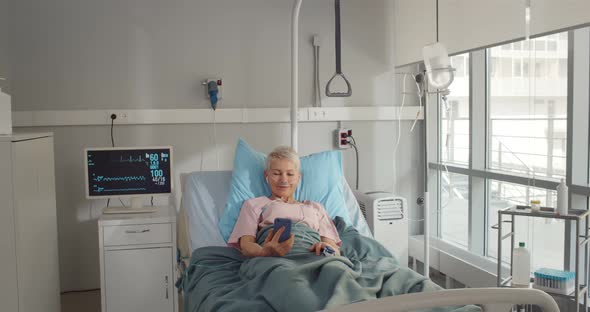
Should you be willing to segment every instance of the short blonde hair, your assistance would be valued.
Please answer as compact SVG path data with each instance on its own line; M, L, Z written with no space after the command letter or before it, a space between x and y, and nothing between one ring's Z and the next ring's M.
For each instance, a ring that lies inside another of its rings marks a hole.
M270 170L270 165L272 160L281 160L283 159L293 161L298 172L300 168L300 159L298 155L294 149L290 147L286 146L280 146L275 148L274 148L272 152L268 154L266 161L266 170Z

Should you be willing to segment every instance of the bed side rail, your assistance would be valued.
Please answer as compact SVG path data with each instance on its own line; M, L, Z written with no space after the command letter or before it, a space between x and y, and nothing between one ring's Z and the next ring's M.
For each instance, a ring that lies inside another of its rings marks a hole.
M529 304L538 306L545 312L559 312L559 307L553 298L542 290L532 289L502 288L468 288L466 289L455 289L433 292L417 293L387 297L376 300L366 301L348 305L331 308L324 311L352 312L357 311L386 312L393 312L410 311L422 309L460 305L476 304L484 307L484 311L508 311L513 305L522 304Z

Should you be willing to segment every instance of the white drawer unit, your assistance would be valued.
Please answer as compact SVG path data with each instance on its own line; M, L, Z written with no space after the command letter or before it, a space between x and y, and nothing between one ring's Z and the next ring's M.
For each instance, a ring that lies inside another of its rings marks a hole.
M172 312L178 310L178 299L174 284L176 280L175 271L176 249L176 211L171 207L161 207L155 213L112 215L103 215L99 220L102 312Z
M110 226L105 226L103 231L104 246L136 245L143 244L166 243L172 243L172 226L169 224L152 224L132 225Z

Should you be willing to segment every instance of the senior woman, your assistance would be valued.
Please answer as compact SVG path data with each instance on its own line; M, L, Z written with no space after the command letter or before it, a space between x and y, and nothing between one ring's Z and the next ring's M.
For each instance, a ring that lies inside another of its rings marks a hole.
M280 243L279 238L285 228L271 230L262 245L257 244L256 237L259 230L274 224L274 218L290 218L293 224L303 224L319 234L320 240L309 247L309 252L315 252L317 256L326 246L330 246L336 251L336 255L340 255L339 247L341 241L334 225L324 208L320 203L309 201L298 202L294 197L294 193L301 178L300 167L300 159L294 150L288 147L277 147L268 155L264 175L272 193L270 197L264 196L246 200L242 207L236 224L228 241L228 245L239 248L244 256L251 257L283 256L290 252L296 238L292 233L290 238Z

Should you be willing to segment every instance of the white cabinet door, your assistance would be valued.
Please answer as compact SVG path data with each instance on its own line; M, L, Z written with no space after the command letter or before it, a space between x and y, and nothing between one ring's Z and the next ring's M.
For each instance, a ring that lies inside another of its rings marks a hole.
M171 263L172 259L172 248L159 248L124 250L110 250L104 252L105 264L106 312L162 312L173 311L173 290L174 283Z
M55 191L53 139L49 137L30 140L13 142L13 185L17 258L19 311L28 312L39 311L60 312L60 295L58 242Z
M14 216L12 194L12 185L11 172L12 168L11 155L11 142L0 142L0 178L0 208L0 278L2 282L0 284L0 303L2 311L18 311L18 294L17 271L16 246L14 234L15 233Z

